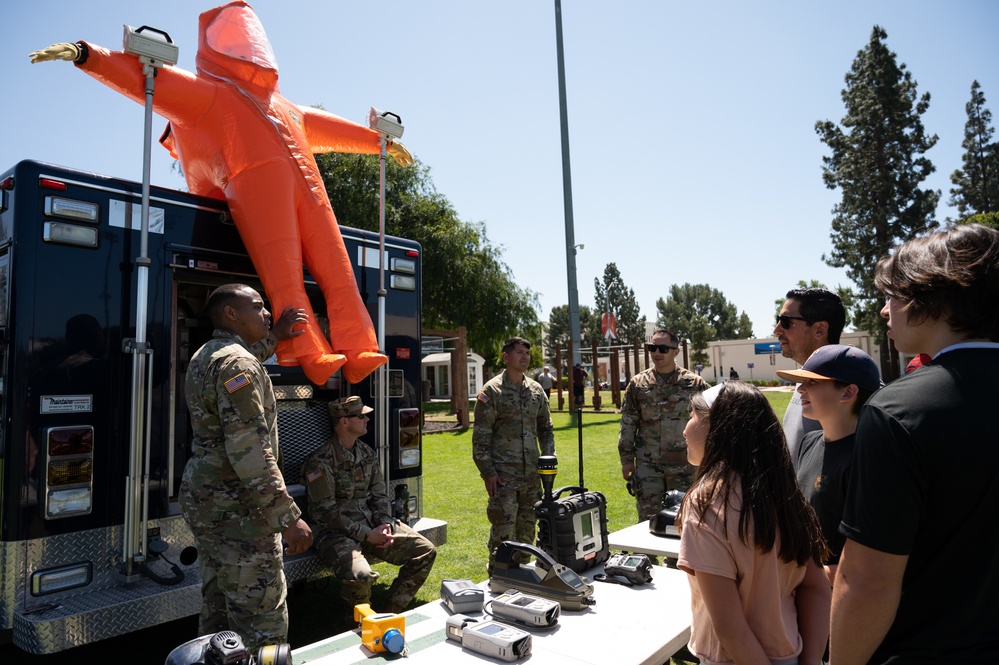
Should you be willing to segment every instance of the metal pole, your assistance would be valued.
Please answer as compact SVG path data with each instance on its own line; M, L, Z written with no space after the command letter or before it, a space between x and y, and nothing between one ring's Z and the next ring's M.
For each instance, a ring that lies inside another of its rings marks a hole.
M144 561L146 531L142 517L146 510L143 461L146 456L146 413L147 405L146 330L148 295L148 274L150 263L148 256L148 228L153 100L155 81L155 67L148 62L143 62L143 72L145 79L145 106L142 177L140 250L137 259L136 331L134 345L131 349L133 361L130 436L130 459L124 530L123 556L126 579L134 574L136 565Z
M572 341L572 357L569 364L572 367L581 362L581 336L575 255L576 248L573 217L566 95L561 14L561 0L555 0L555 11L560 118L563 176L563 188L565 216L566 259L568 287L570 336Z
M378 345L380 352L387 355L385 347L385 310L387 291L385 285L385 202L386 158L388 137L382 133L379 140L380 152L379 214L379 278L378 301ZM390 459L388 397L388 363L377 368L378 388L376 395L376 435L379 447L383 451L381 460L384 481L388 484L390 473Z

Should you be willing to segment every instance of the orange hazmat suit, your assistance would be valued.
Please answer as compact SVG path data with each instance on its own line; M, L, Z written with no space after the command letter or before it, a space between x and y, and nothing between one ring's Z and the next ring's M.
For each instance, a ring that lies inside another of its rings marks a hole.
M161 141L180 162L191 193L227 200L238 230L276 313L289 306L304 309L309 316L305 333L278 344L278 362L283 365L301 365L309 379L320 386L342 366L347 382L357 383L388 360L379 350L371 319L359 294L350 261L313 154L329 152L378 154L380 135L371 129L317 109L297 106L279 94L277 63L260 21L247 2L233 1L200 14L199 43L196 61L197 75L170 65L157 70L153 102L155 111L170 121ZM84 53L76 65L102 83L140 103L145 103L143 67L136 56L78 41ZM330 341L325 340L304 288L302 268L303 262L323 292L330 324ZM403 164L409 155L401 145L389 145L388 152Z

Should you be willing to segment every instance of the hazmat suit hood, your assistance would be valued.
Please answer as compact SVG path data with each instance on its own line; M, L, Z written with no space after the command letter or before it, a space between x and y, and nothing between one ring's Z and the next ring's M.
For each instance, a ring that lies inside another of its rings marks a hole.
M195 66L200 74L229 81L241 89L257 97L266 99L278 90L278 70L275 57L262 25L252 8L245 2L238 0L204 12L199 16L199 43Z

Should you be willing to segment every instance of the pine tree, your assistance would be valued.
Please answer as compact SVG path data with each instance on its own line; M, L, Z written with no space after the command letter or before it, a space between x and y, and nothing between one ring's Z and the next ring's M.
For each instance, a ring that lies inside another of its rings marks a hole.
M859 328L868 330L878 338L886 351L886 325L879 313L884 299L874 286L873 276L875 263L898 244L937 226L935 211L940 195L939 191L923 189L919 186L935 169L931 161L923 155L937 142L937 137L926 135L920 116L929 108L930 96L927 92L917 99L917 85L904 64L897 64L896 55L885 46L887 32L879 26L874 26L868 45L858 53L845 77L846 87L841 93L847 111L839 127L830 121L817 121L815 130L833 153L823 159L823 180L829 189L841 189L842 199L833 209L831 240L834 249L822 258L830 267L847 267L847 274L857 287L854 321Z
M596 278L594 280L595 296L595 308L594 313L598 318L609 311L615 315L617 322L617 329L618 343L630 344L636 339L645 340L646 317L640 314L640 309L633 290L625 285L616 264L612 262L606 265L602 281Z
M955 187L950 190L951 197L948 203L956 207L962 218L976 214L999 212L999 143L991 141L994 131L991 122L991 111L985 107L985 96L981 91L979 82L975 80L971 87L971 99L966 105L967 121L965 126L963 168L954 171L949 178Z

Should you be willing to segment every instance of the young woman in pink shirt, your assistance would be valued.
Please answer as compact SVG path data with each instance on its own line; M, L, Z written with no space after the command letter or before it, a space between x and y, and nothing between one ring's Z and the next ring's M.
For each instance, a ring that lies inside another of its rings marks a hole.
M691 400L691 417L684 431L689 462L699 468L694 483L684 497L678 517L681 540L678 567L689 574L693 619L688 649L704 663L749 663L765 665L820 665L828 638L831 590L820 565L826 549L816 515L798 488L780 423L765 397L752 385L730 381L697 394Z

